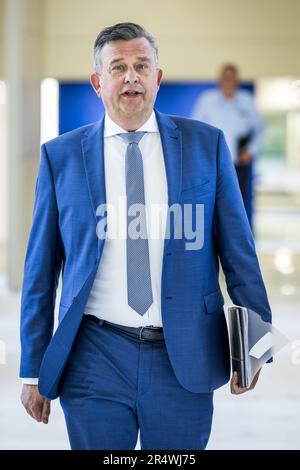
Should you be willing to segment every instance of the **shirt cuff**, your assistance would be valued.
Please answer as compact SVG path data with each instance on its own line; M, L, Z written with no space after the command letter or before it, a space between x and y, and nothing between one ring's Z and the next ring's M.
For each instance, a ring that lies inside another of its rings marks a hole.
M22 382L23 384L32 385L38 385L38 378L22 378Z

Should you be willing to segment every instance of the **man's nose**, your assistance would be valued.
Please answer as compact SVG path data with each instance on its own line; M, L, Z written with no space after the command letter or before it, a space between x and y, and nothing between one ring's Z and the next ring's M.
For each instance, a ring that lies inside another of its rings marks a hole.
M135 70L132 68L128 68L128 69L125 75L124 80L125 83L134 84L139 82L139 77Z

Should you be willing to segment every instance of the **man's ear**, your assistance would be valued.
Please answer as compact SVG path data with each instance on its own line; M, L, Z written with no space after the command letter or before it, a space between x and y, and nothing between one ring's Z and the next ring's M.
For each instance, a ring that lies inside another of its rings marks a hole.
M100 77L98 74L94 73L90 76L90 82L95 92L98 96L100 99L101 95L101 92Z
M162 69L157 69L157 88L159 88L160 84L162 79L163 73Z

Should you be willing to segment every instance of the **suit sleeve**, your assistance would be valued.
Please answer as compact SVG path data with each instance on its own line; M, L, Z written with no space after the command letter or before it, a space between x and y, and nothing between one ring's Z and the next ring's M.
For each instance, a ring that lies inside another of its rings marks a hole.
M58 222L58 213L52 173L45 145L41 149L40 165L36 182L32 224L25 259L21 303L21 326L20 330L21 342L21 354L20 377L38 377L41 362L45 351L53 333L56 292L63 258L63 249L60 237Z
M214 240L225 276L228 292L233 303L251 309L260 314L263 320L271 323L271 311L257 257L253 237L241 196L236 174L231 157L223 132L220 131L218 140L217 157L217 170L218 174L215 217L214 222Z

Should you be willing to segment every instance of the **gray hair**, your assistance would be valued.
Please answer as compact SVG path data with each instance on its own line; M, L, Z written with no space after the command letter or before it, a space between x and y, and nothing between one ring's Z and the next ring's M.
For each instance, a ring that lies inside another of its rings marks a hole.
M98 35L95 41L94 46L94 67L96 72L100 73L101 69L101 61L100 57L102 48L103 49L104 45L112 41L123 40L127 41L138 38L143 38L147 39L150 44L155 52L155 59L157 64L158 58L158 50L157 43L156 39L141 26L137 24L128 22L123 22L125 23L120 23L104 28Z

